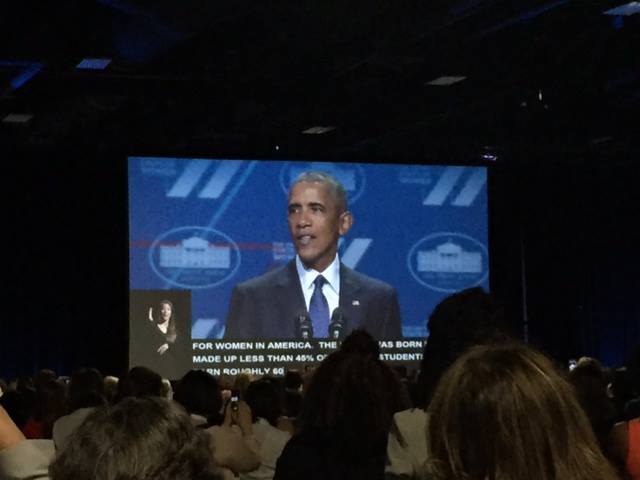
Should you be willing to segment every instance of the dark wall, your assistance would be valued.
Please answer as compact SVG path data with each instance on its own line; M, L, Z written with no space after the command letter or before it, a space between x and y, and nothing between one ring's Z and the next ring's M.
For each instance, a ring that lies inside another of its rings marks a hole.
M67 374L73 366L93 365L108 373L118 373L126 366L127 318L127 239L126 172L124 158L106 158L89 153L47 152L7 155L3 163L4 179L7 186L10 221L5 231L8 271L5 277L9 309L0 321L0 375L12 376L19 372L31 372L38 368L48 367Z
M528 334L531 341L561 361L585 354L597 356L610 366L620 365L633 344L640 340L640 313L638 305L640 254L638 172L631 158L621 155L599 159L598 155L538 158L532 154L515 158L504 158L493 167L490 198L492 212L491 243L493 252L492 288L507 305L509 314L519 322L524 317L521 292L525 291ZM21 372L30 373L41 367L50 367L65 375L79 365L94 365L106 373L120 374L127 364L127 211L125 154L97 154L87 147L84 152L70 151L14 152L4 155L3 170L7 194L8 226L5 230L5 258L9 268L5 275L8 308L0 321L0 376L12 377Z
M640 343L640 309L637 297L640 287L638 272L640 265L640 229L637 224L640 217L640 173L631 155L619 154L614 156L591 153L537 156L531 155L522 161L499 167L492 198L498 214L492 230L492 246L502 251L494 253L494 258L513 249L507 261L521 263L520 270L514 265L494 264L494 275L507 284L506 291L514 290L513 283L520 283L526 305L516 303L527 322L529 340L562 362L583 355L595 356L610 366L620 366L635 344Z

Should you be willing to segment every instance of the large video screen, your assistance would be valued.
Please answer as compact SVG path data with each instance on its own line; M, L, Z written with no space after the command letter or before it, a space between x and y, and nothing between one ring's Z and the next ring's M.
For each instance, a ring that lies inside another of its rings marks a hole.
M249 371L256 374L281 375L288 368L300 368L320 362L352 328L363 327L378 337L382 359L405 364L419 361L427 335L426 321L436 304L451 293L476 285L489 289L487 174L486 167L226 159L134 157L128 158L130 261L130 365L146 365L169 378L178 378L191 368L204 368L217 375ZM330 324L342 329L332 337L332 331L310 334L304 327L309 318L296 261L296 252L317 237L295 239L290 235L288 193L298 175L311 171L328 172L343 185L354 224L338 242L338 274L340 287Z

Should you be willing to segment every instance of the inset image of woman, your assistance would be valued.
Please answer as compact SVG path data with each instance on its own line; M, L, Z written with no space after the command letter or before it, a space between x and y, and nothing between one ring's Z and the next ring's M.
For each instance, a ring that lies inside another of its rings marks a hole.
M141 361L140 365L151 368L157 372L163 377L171 380L179 378L190 368L189 355L185 356L185 345L188 345L188 335L185 336L178 323L173 302L167 299L162 299L156 307L149 307L147 317L144 321L145 328L140 332L141 336L137 348L141 349L136 356Z
M160 301L159 306L155 312L153 307L149 307L148 320L155 326L154 333L154 338L157 337L157 340L158 346L156 351L158 355L165 355L176 342L177 338L176 321L174 315L173 303L166 299Z

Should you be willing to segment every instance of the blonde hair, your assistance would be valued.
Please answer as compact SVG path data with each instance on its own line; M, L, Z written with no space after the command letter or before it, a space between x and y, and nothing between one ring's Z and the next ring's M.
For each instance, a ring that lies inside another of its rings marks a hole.
M546 357L521 344L510 344L474 347L456 361L447 371L437 388L429 408L430 416L428 435L430 457L425 466L426 478L441 480L609 480L617 478L612 468L600 451L587 419L576 399L572 388Z

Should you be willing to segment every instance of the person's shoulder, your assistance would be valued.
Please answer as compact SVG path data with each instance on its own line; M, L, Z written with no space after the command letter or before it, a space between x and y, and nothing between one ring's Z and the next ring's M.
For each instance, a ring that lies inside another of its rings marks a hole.
M412 408L404 410L395 413L393 417L395 422L398 427L407 427L413 428L417 426L421 428L427 424L428 419L428 415L423 409L419 408Z
M273 269L263 274L244 281L237 284L235 288L242 290L253 290L273 285L280 281L284 280L290 276L290 264L284 264L286 265Z
M394 287L383 281L366 275L360 272L358 272L342 264L341 269L341 274L343 278L359 284L364 288L391 293L395 292Z

